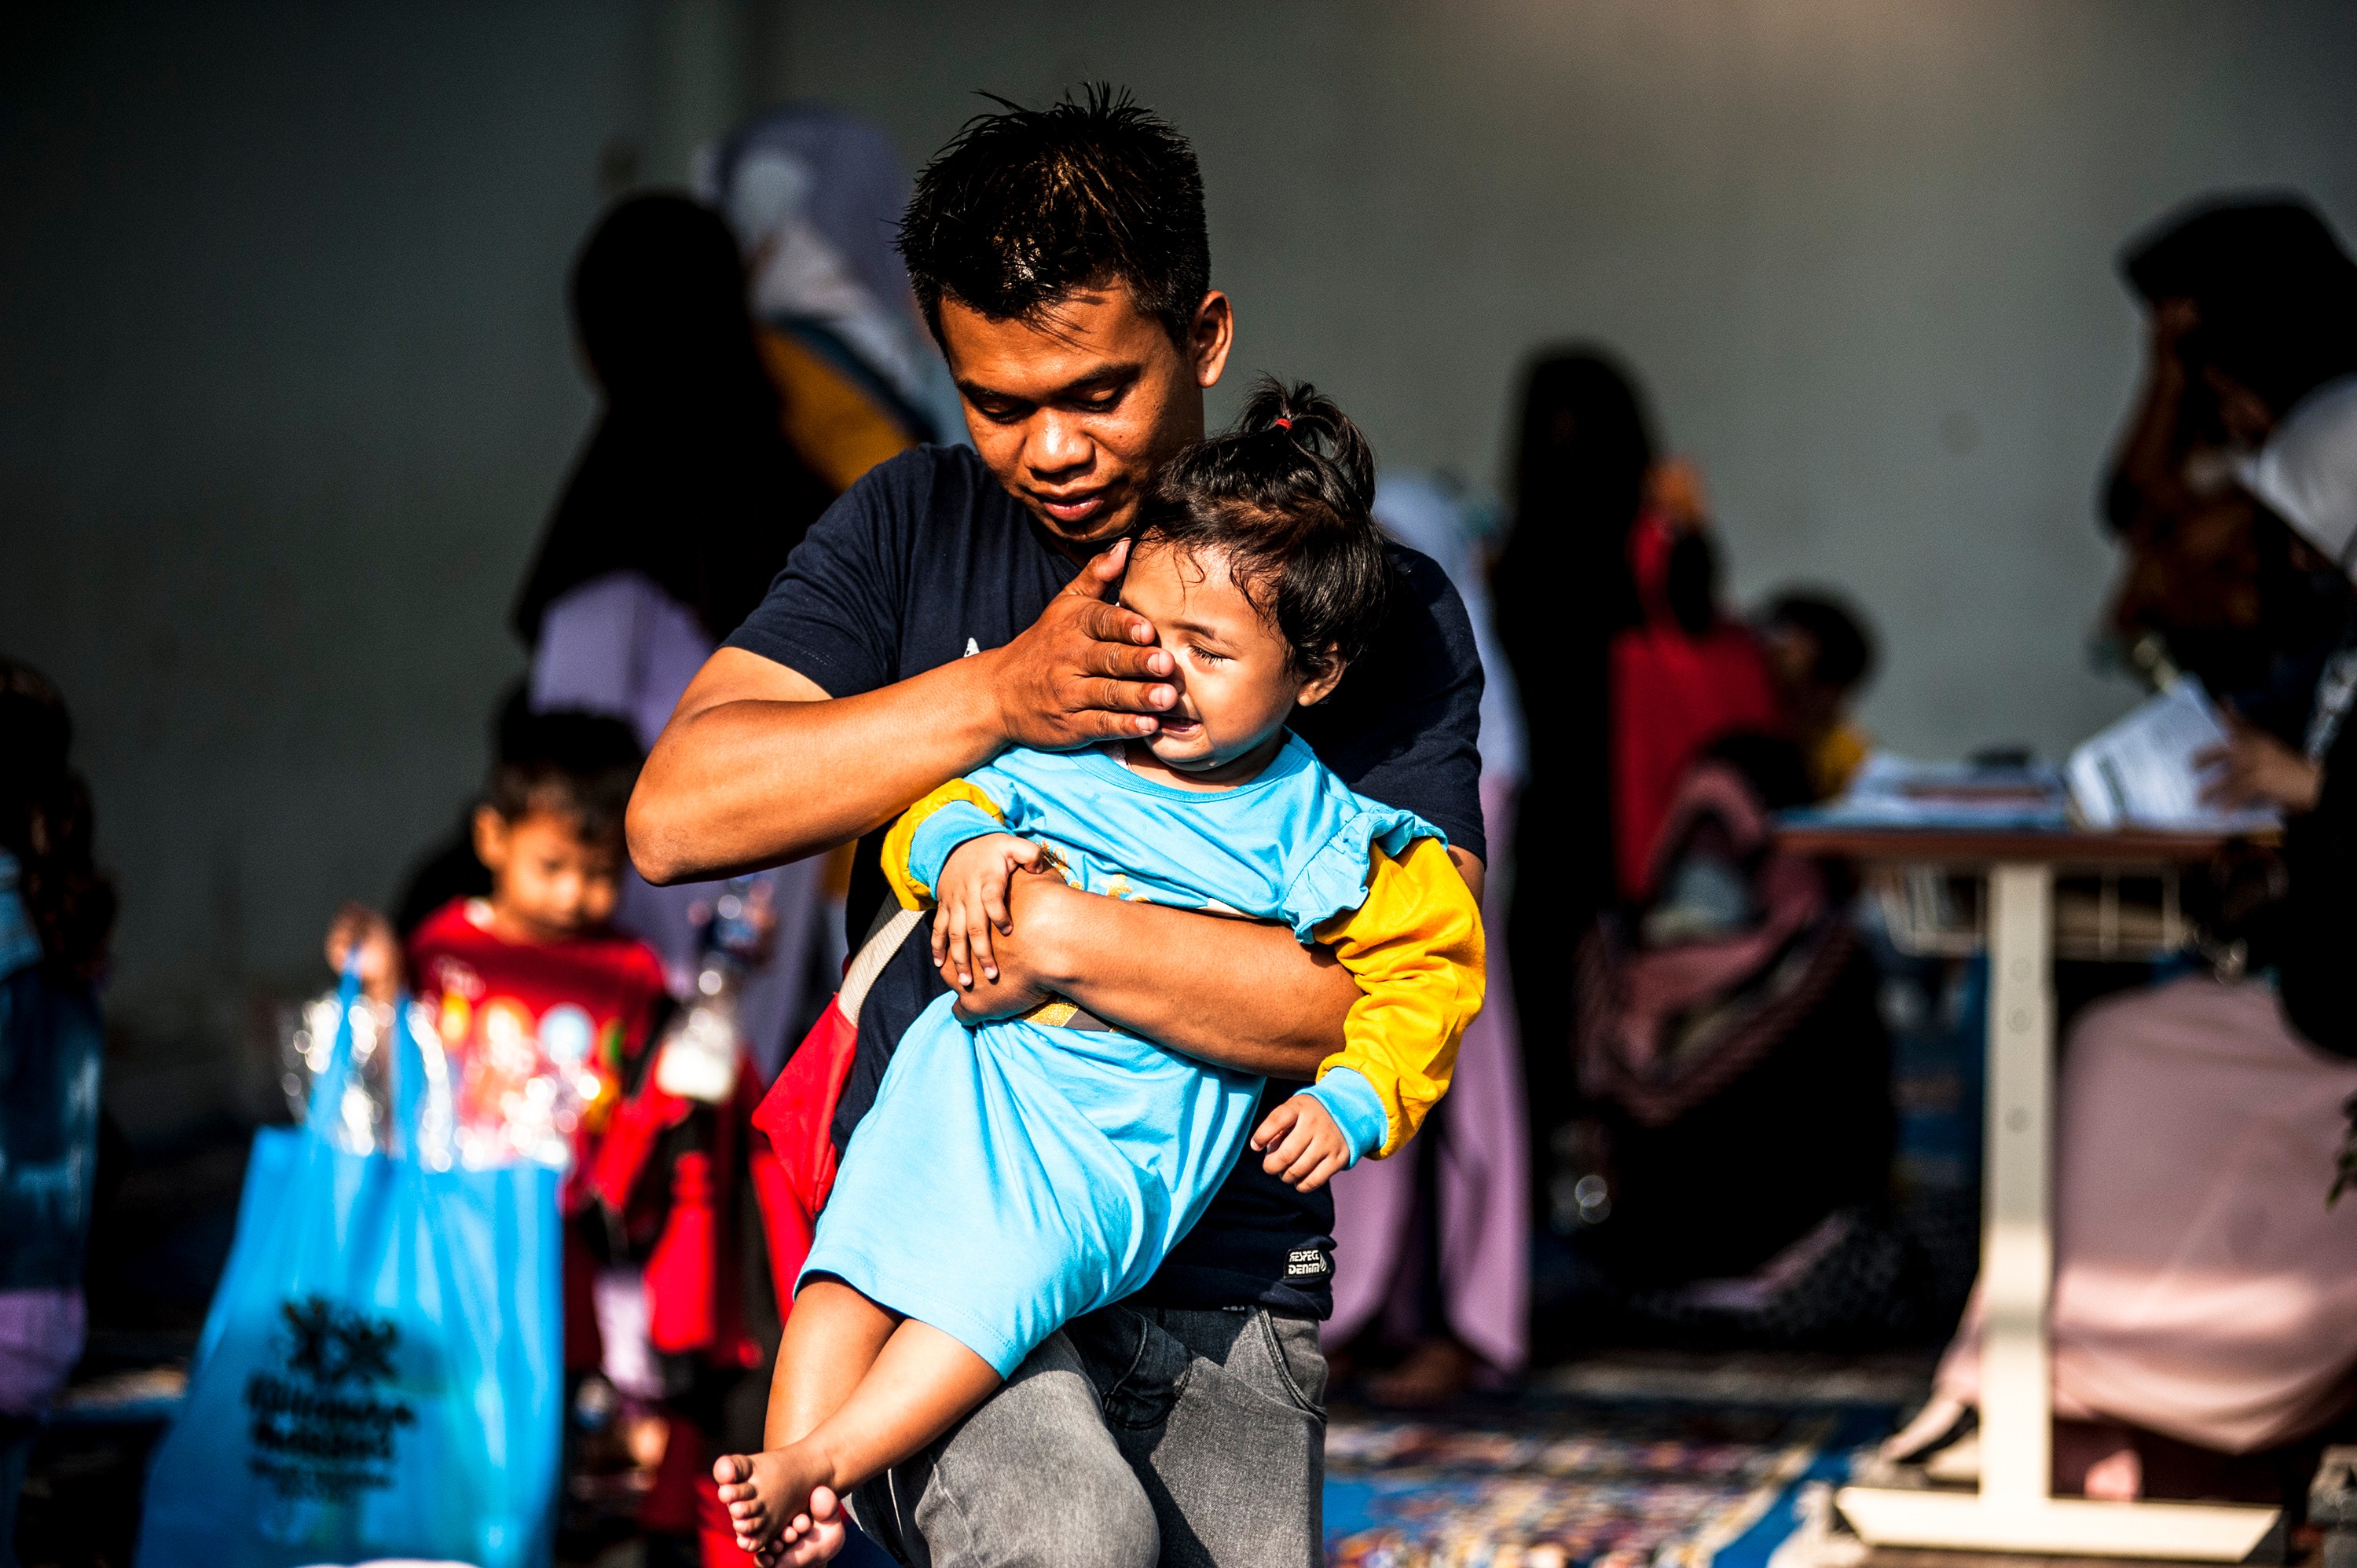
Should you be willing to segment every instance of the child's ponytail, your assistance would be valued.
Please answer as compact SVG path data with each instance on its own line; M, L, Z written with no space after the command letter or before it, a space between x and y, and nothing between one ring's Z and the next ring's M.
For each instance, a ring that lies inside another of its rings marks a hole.
M1361 656L1382 622L1391 590L1392 567L1372 514L1375 480L1373 453L1362 434L1334 402L1306 382L1287 385L1265 375L1254 384L1234 427L1180 453L1157 474L1141 511L1140 548L1166 544L1190 553L1211 551L1222 555L1232 580L1273 621L1293 649L1296 666L1308 671L1336 657L1347 663Z
M1240 459L1266 456L1274 471L1263 477L1279 486L1293 478L1305 459L1314 472L1321 499L1340 517L1364 517L1371 513L1375 482L1372 451L1359 428L1334 402L1306 381L1288 385L1265 375L1253 385L1235 426L1246 436L1257 432L1273 440L1239 446Z

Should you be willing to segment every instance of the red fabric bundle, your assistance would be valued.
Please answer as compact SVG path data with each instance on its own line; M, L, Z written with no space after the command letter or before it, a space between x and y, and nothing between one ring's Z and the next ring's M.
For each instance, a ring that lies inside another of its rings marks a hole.
M1615 636L1609 650L1610 707L1615 866L1620 893L1631 901L1652 892L1652 857L1678 788L1694 763L1712 742L1733 732L1778 730L1782 721L1764 656L1749 629L1722 618L1698 637L1686 632L1671 611L1668 595L1669 560L1676 537L1665 513L1649 507L1634 522L1629 537L1630 560L1643 620Z
M816 1221L835 1179L838 1154L833 1139L833 1125L844 1084L855 1061L861 1006L876 978L922 918L922 911L901 910L877 930L846 966L844 983L818 1022L789 1060L753 1115L752 1176L762 1212L781 1319L791 1312L794 1286L810 1249Z

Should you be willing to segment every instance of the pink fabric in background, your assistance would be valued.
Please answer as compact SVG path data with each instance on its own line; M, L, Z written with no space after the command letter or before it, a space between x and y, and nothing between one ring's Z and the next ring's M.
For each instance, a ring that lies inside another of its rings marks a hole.
M2270 987L2193 978L2095 1004L2075 1025L2059 1083L2056 1155L2056 1280L2051 1316L2055 1412L2065 1418L2115 1420L2227 1453L2249 1453L2305 1434L2347 1406L2357 1347L2357 1197L2325 1207L2346 1122L2341 1104L2357 1089L2357 1065L2323 1055L2293 1034ZM1978 1398L1981 1304L1978 1290L1938 1373L1938 1391L1971 1404Z
M1420 1136L1432 1137L1437 1121L1446 1125L1437 1175L1439 1273L1449 1326L1463 1343L1498 1372L1517 1372L1526 1360L1529 1240L1527 1136L1514 1006L1504 961L1504 878L1490 876L1483 902L1489 963L1486 1004L1463 1037L1451 1086ZM1334 1311L1321 1335L1328 1348L1340 1347L1372 1323L1399 1286L1413 1290L1418 1283L1399 1278L1403 1265L1414 1266L1416 1151L1412 1144L1386 1160L1366 1160L1336 1177ZM1491 775L1481 783L1491 866L1509 865L1515 803L1512 780Z
M66 1381L83 1351L86 1320L83 1292L76 1289L0 1290L0 1414L23 1416L39 1413Z

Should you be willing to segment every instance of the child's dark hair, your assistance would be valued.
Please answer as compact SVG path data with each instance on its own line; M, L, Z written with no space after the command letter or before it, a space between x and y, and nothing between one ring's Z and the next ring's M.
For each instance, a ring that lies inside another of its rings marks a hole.
M1374 455L1357 426L1313 386L1260 378L1231 430L1185 450L1158 471L1142 505L1137 549L1168 546L1193 557L1208 551L1222 556L1232 579L1286 640L1296 670L1306 672L1321 668L1330 654L1348 663L1361 657L1381 626L1392 589L1393 567L1371 512L1374 490Z
M1182 349L1210 284L1209 244L1200 170L1190 145L1173 128L1106 83L1088 87L1082 99L1033 111L993 96L1003 111L974 117L921 172L899 228L899 242L920 307L938 338L941 300L948 297L993 319L1032 319L1074 289L1115 279L1127 285L1140 312L1157 319Z
M519 703L502 714L498 733L498 753L484 801L503 819L512 823L533 811L552 811L573 818L582 840L601 839L619 832L643 757L630 725L610 716L575 711L529 712Z
M1860 685L1873 671L1877 654L1874 640L1862 618L1839 596L1823 590L1792 590L1779 594L1767 607L1760 620L1768 627L1786 626L1812 639L1815 650L1810 678L1821 686L1836 691L1846 691Z

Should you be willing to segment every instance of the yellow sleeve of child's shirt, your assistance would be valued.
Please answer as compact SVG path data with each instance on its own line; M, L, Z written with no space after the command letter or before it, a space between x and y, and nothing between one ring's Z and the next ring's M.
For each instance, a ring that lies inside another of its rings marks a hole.
M1812 786L1820 800L1831 800L1843 794L1873 749L1871 736L1856 725L1845 719L1818 739L1807 759Z
M914 836L920 824L943 808L961 802L974 807L1003 824L1006 812L982 789L962 778L946 782L907 810L888 832L881 848L882 869L902 908L922 909L933 903L933 890L912 875L909 865Z
M1414 1136L1432 1106L1447 1092L1462 1034L1481 1006L1485 986L1484 936L1478 902L1439 840L1427 837L1415 840L1397 860L1372 847L1368 891L1359 908L1327 922L1314 932L1359 983L1362 993L1347 1016L1343 1048L1319 1065L1319 1078L1340 1066L1353 1069L1373 1087L1386 1112L1386 1137L1374 1157L1387 1156Z

